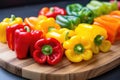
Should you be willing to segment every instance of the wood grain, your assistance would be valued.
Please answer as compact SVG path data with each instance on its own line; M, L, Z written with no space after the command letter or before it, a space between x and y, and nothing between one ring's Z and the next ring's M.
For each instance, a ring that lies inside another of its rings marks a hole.
M99 53L98 55L94 55L93 57L94 58L89 61L85 61L78 63L72 63L65 58L67 57L64 57L62 61L58 64L54 66L50 66L46 64L42 65L37 64L32 58L21 60L17 59L16 56L15 52L11 51L7 46L7 44L4 44L0 43L0 66L9 71L12 73L13 73L22 77L29 78L27 79L40 80L84 80L92 78L102 74L114 68L119 65L120 65L120 42L116 42L111 48L109 52L105 53Z

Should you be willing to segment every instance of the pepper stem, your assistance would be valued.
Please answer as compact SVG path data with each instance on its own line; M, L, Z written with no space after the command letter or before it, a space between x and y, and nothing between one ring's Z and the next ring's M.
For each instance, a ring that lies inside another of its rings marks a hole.
M42 52L44 55L48 55L52 54L53 50L51 46L49 45L44 45L42 48Z
M28 26L24 26L24 29L28 32L30 32L30 28Z
M50 12L54 12L54 8L52 6L50 9Z
M10 21L14 21L16 17L14 17L16 16L12 14L10 20Z
M95 45L100 46L101 45L104 38L104 36L98 35L97 35L94 40Z
M76 44L74 48L74 51L78 54L80 54L84 52L84 48L82 44Z

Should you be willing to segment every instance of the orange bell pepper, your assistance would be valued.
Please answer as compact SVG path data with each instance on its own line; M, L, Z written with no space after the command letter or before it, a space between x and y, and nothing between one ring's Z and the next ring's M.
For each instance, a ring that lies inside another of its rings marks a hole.
M112 41L110 42L113 43L118 40L120 40L120 35L119 37L120 33L120 18L113 15L105 15L98 17L94 19L94 24L98 25L106 29L107 31L108 36L108 40Z

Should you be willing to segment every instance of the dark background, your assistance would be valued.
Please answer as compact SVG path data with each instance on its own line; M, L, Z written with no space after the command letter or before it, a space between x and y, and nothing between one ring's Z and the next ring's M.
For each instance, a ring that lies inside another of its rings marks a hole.
M66 5L72 3L79 3L83 5L84 5L90 1L91 0L0 0L0 22L3 18L8 17L10 17L11 14L13 14L17 16L19 16L23 18L33 16L37 16L38 14L38 12L42 7L47 6L57 6L64 7L64 9ZM113 69L114 70L109 71L106 73L99 76L95 78L89 80L120 80L120 66L117 67ZM26 79L17 76L11 73L10 73L5 70L1 68L0 69L0 80L24 80ZM105 0L103 1L107 1L109 0ZM102 1L104 0L99 0Z

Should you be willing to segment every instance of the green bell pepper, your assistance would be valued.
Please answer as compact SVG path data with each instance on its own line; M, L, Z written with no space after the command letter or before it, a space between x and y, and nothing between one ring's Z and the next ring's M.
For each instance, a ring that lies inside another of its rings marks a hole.
M82 9L82 5L78 3L73 3L75 4L70 4L66 6L66 11L68 15L73 15L77 16L79 11Z
M86 7L83 7L79 12L79 16L81 20L81 23L87 23L91 24L92 23L94 19L94 15L93 11Z
M62 28L75 29L75 28L80 22L80 18L76 16L67 16L59 15L56 17L56 21Z
M115 1L112 3L108 2L104 2L103 0L103 2L95 0L91 0L86 6L87 7L93 11L95 15L95 17L102 15L107 14L114 10L117 10L118 9L117 5L117 1Z

